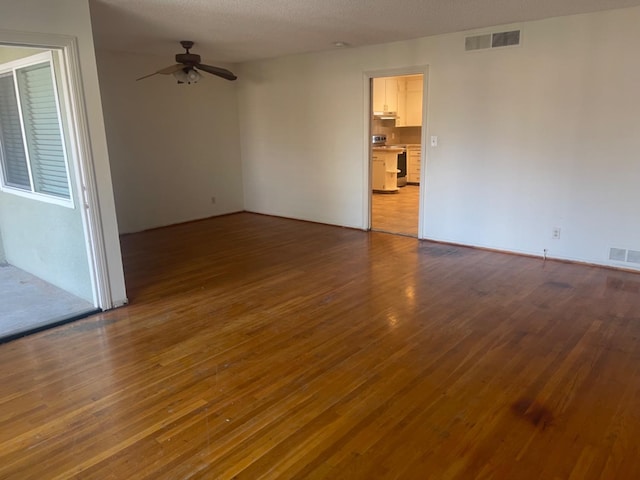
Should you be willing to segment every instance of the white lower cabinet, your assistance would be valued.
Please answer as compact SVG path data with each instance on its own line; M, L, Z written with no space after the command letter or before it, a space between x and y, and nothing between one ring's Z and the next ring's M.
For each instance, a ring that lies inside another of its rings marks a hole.
M407 183L418 184L420 183L421 164L421 146L407 146Z
M374 150L372 156L372 190L379 192L394 192L398 190L397 181L397 159L398 151L392 151Z

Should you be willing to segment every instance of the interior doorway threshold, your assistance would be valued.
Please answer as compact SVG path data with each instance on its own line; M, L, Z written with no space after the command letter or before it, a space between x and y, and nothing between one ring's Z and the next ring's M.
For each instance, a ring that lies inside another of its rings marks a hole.
M381 233L395 235L407 237L409 238L418 239L417 235L409 233L399 232L386 230L382 229L378 229L372 228L371 231L377 233Z
M31 274L12 265L5 264L0 267L0 342L4 341L72 321L100 311L93 303L78 297Z
M47 323L32 327L22 331L17 331L0 336L0 344L6 343L14 340L46 330L77 321L92 315L103 312L100 308L95 308L91 310L74 315L66 318L58 319Z

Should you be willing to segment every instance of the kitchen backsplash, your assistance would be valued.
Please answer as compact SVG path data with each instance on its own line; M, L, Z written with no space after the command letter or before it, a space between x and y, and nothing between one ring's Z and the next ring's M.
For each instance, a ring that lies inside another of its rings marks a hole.
M395 120L387 120L373 119L372 134L387 134L387 145L400 144L421 144L421 127L395 127Z

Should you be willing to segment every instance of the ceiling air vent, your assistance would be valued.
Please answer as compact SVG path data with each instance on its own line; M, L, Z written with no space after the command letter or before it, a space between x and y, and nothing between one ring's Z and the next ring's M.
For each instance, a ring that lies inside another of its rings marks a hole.
M520 44L521 30L512 30L514 31L499 32L488 34L484 34L465 37L465 50L470 51L504 47L512 46L516 46Z

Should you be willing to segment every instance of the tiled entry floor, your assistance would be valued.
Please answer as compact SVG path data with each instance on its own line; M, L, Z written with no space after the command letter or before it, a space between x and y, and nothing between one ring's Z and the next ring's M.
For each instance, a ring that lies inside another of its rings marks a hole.
M91 311L95 310L94 305L13 266L4 264L0 266L0 339L34 329Z

